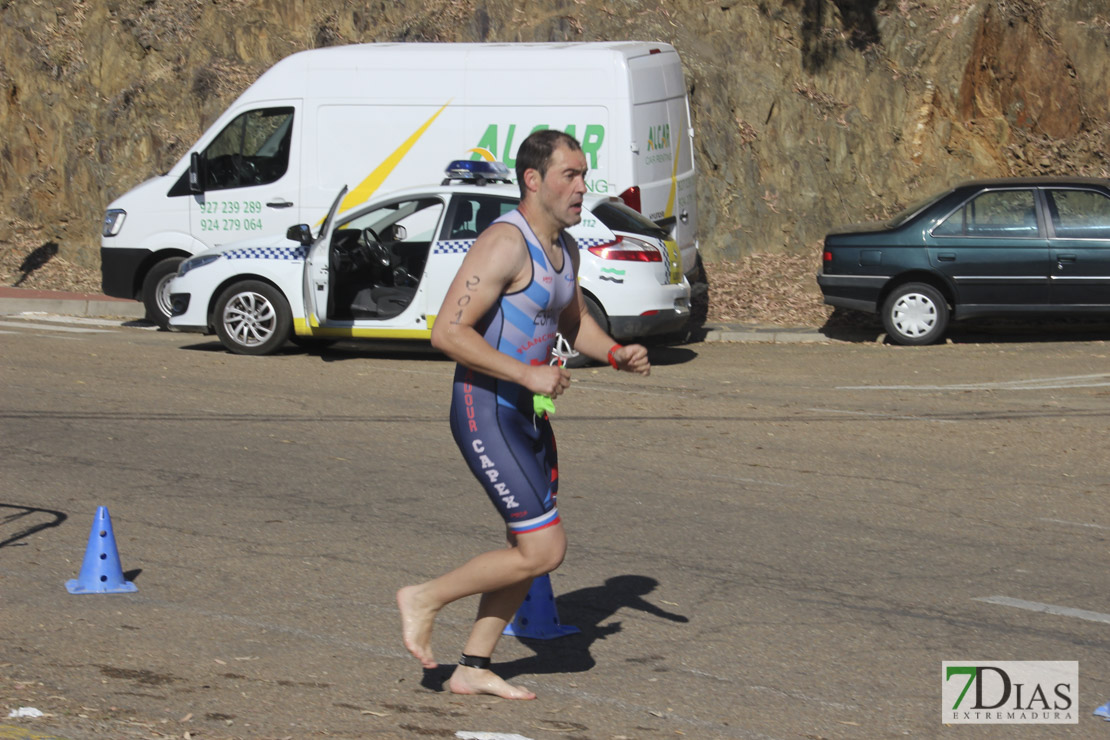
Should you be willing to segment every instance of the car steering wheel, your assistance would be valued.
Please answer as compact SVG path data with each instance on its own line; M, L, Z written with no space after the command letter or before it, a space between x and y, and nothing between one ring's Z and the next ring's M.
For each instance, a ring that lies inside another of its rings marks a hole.
M389 267L391 263L391 257L389 252L381 242L377 233L371 228L368 227L363 229L357 243L367 260L368 264L376 263L384 267Z

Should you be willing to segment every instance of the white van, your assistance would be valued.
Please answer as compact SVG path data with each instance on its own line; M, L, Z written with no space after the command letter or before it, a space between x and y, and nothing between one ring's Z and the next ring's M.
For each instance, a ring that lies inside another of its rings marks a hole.
M168 173L140 184L109 204L101 233L102 285L106 295L144 300L149 318L165 326L171 311L168 286L182 260L207 248L251 237L284 234L291 225L321 222L340 186L351 185L343 211L365 201L373 194L424 183L442 171L443 162L462 157L499 159L513 169L517 146L533 130L557 127L580 140L589 165L588 186L593 193L614 195L671 231L681 251L683 271L694 280L698 273L693 135L680 60L673 47L659 42L617 42L521 44L370 44L324 48L293 54L266 71L220 117Z

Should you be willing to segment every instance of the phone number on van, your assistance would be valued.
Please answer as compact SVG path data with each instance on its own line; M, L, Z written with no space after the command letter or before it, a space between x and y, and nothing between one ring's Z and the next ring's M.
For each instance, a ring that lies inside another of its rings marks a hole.
M262 214L262 205L261 201L210 201L199 204L202 213L206 215L215 215Z
M201 231L261 231L263 227L262 219L246 218L247 219L232 218L214 219L200 219L200 225Z

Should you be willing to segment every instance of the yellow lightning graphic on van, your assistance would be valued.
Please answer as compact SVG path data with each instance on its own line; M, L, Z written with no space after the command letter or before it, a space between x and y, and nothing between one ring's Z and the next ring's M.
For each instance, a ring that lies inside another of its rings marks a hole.
M673 215L677 184L677 170L679 159L679 153L681 145L682 137L676 137L676 144L671 179L671 184L664 215L665 217L669 217Z
M449 104L449 100L419 128L411 135L357 186L346 195L339 210L345 210L367 200L380 186Z

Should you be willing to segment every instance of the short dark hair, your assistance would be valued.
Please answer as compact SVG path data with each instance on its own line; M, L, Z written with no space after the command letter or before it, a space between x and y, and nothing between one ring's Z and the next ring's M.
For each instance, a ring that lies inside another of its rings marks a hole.
M520 145L516 159L516 174L522 199L526 191L524 180L524 175L527 169L535 169L540 173L541 177L545 176L555 150L561 145L568 147L572 151L581 151L581 145L574 137L564 132L552 128L532 132Z

